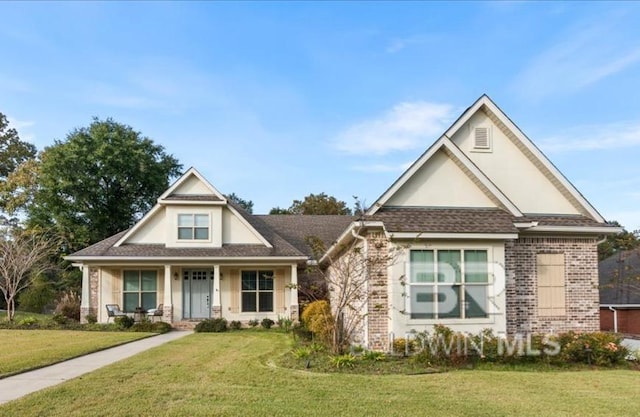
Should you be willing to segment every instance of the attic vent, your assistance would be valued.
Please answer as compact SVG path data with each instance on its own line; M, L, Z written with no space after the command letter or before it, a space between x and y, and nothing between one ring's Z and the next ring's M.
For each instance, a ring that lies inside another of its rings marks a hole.
M475 133L474 138L474 149L489 150L491 146L490 135L490 127L476 127L474 133Z

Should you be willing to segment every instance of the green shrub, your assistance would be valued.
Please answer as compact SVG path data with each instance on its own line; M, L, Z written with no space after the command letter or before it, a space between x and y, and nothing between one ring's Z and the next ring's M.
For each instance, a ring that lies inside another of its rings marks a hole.
M330 363L337 368L351 368L355 367L357 359L355 356L350 353L342 355L334 356L330 357Z
M56 292L51 283L44 277L37 277L30 285L30 286L20 293L18 298L19 310L36 313L43 313L47 307L52 308L55 304L55 300Z
M35 328L39 327L39 321L37 318L29 316L24 318L17 323L19 327L30 328Z
M624 363L630 351L625 346L621 345L622 338L615 334L600 332L578 334L574 332L567 332L560 340L562 345L561 354L566 361L601 366L612 366Z
M134 324L130 329L130 331L137 332L161 333L165 333L171 330L171 324L167 323L161 321L155 322L148 320L144 320Z
M114 318L114 321L118 328L123 329L128 329L132 327L134 323L134 319L132 317L128 316L119 316Z
M242 323L239 321L231 321L229 324L229 328L233 330L238 330L242 329Z
M60 325L63 325L67 323L68 319L67 317L62 314L56 313L51 318L52 321Z
M270 329L273 325L275 323L272 319L268 318L264 318L261 322L261 326L265 329Z
M256 319L253 319L248 321L248 325L253 328L254 327L258 326L260 322Z
M227 323L226 319L222 318L215 318L213 319L209 319L199 322L196 326L194 330L196 332L223 332L227 331Z
M309 347L299 347L301 348L294 349L292 352L294 356L298 359L307 359L312 356L313 352L311 348Z
M289 318L285 317L281 317L279 316L277 320L277 325L286 332L288 333L293 325L293 321Z
M97 316L94 314L87 314L85 317L86 322L89 324L93 324L97 323Z
M393 353L399 354L406 355L413 353L416 349L416 341L412 339L406 338L394 338L392 345Z
M365 350L362 355L362 359L370 361L384 361L386 360L386 356L383 352L375 351L371 351Z

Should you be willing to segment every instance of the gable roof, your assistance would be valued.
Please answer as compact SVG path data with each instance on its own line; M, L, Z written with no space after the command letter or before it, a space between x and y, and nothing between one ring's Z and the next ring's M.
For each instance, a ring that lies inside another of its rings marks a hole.
M600 304L618 305L627 304L640 304L640 248L619 252L605 259L599 263L599 282Z
M419 170L441 149L445 150L448 156L455 159L464 172L489 196L499 203L498 205L518 217L523 215L520 210L450 139L479 111L484 111L495 124L506 132L508 137L517 144L518 148L548 177L553 185L575 206L598 223L605 223L604 219L597 211L532 142L485 93L473 105L466 109L450 128L397 179L368 210L367 214L373 215Z

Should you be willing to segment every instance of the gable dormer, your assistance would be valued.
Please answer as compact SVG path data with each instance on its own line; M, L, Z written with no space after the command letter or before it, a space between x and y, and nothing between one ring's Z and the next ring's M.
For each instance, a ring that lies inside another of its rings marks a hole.
M271 247L270 243L253 227L241 213L228 203L227 199L194 168L191 168L159 197L156 206L119 240L115 246L127 244L154 244L163 245L168 248L174 247L195 248L218 248L228 244L257 245Z

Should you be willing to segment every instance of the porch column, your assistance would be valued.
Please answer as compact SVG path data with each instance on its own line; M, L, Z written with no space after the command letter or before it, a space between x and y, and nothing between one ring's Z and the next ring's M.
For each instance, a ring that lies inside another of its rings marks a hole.
M220 280L220 265L214 265L213 284L213 289L212 298L213 296L212 305L212 318L221 318L221 303Z
M90 312L90 287L89 266L82 264L78 266L82 272L82 281L81 304L81 315L80 313L81 322L86 322L86 317Z
M163 320L164 320L170 323L173 322L172 313L172 286L171 265L164 265L164 288L163 311Z
M298 316L299 307L298 304L298 290L297 267L295 264L291 266L291 281L290 285L291 289L290 296L290 316L292 320L297 321L299 317Z

